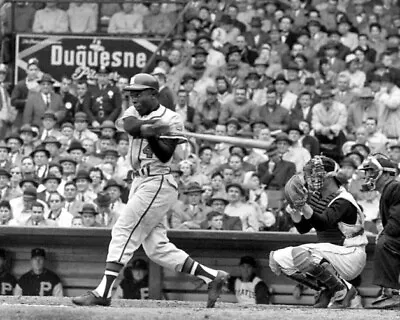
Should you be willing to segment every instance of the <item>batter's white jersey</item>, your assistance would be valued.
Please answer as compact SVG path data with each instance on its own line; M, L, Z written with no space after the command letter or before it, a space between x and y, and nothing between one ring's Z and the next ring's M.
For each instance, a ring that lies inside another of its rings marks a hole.
M166 163L161 162L154 154L146 138L134 138L129 135L129 153L128 153L131 165L133 170L138 170L149 166L153 172L162 171L170 167L170 163L172 159ZM119 129L123 128L123 123L120 121L131 116L138 118L140 120L161 120L170 125L170 131L183 131L184 126L180 116L175 112L160 105L159 108L147 115L141 117L137 111L133 106L129 107L124 113L121 119L117 121L117 126Z

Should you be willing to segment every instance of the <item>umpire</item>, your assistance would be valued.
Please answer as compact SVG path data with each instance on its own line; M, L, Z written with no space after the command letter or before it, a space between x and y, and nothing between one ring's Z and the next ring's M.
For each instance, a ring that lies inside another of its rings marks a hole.
M31 263L32 269L26 273L21 276L16 287L15 291L15 295L32 296L52 296L63 297L63 288L59 277L55 273L48 269L44 268L46 253L44 249L40 248L36 248L31 251Z

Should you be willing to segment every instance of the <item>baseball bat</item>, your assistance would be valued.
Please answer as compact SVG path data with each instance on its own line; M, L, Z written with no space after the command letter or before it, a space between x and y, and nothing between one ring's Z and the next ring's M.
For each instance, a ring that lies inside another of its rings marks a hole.
M192 138L203 140L211 142L221 143L225 143L246 148L268 149L270 147L270 143L264 142L264 141L245 138L226 136L220 136L208 134L203 134L190 132L184 131L186 132L175 132L171 135L177 134L175 135L183 135L187 137Z

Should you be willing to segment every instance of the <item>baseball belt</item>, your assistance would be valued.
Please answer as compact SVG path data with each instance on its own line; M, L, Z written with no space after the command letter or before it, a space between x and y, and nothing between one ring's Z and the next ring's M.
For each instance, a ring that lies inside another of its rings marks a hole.
M150 170L152 169L148 166L146 166L138 170L133 171L132 174L132 178L139 177L149 177L163 175L169 174L171 173L171 169L169 167L167 168L159 168L155 170Z

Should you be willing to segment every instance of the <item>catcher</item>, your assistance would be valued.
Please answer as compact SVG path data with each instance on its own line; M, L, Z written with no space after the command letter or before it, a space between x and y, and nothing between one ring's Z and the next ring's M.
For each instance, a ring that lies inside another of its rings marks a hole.
M331 159L323 156L315 156L304 166L304 180L299 176L292 177L285 186L285 195L288 202L287 212L290 214L295 226L300 233L305 233L315 228L319 237L320 243L284 248L270 253L270 269L278 275L283 274L299 283L315 290L319 291L314 307L323 308L349 308L358 291L348 282L360 275L366 263L365 247L369 241L364 233L364 217L362 211L351 194L347 192L343 186L343 178L340 177L338 164Z

